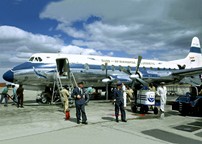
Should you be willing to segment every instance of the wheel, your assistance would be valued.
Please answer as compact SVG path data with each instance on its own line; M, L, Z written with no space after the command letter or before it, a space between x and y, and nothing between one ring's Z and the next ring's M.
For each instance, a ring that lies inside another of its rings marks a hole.
M131 105L131 108L132 112L136 113L137 111L137 106L135 105Z
M144 106L144 112L145 114L148 113L149 109L149 107L145 105Z
M140 108L140 112L141 114L145 114L149 111L149 107L146 105L142 105Z
M36 103L39 103L41 101L38 99L36 99Z
M46 93L42 93L41 96L41 102L44 104L48 103L48 94Z
M155 115L159 114L158 113L158 108L156 107L154 107L154 111L153 109Z
M140 108L140 113L143 114L145 113L145 108L143 104Z

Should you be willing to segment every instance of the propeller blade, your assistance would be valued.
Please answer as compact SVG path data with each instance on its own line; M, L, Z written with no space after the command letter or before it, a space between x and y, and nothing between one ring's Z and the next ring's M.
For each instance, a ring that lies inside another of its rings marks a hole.
M138 59L136 69L136 75L138 73L140 64L141 64L142 56L138 56Z
M120 68L120 70L129 75L131 75L131 72L127 69L123 68L125 67L119 66Z
M149 84L140 78L136 78L136 80L145 86L149 86L147 85Z

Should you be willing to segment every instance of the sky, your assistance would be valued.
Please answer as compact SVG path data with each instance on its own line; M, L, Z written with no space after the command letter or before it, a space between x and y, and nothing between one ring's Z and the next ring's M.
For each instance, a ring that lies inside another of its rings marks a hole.
M114 0L0 0L0 83L2 80L2 76L4 72L21 63L27 61L32 54L42 52L49 53L54 53L58 52L67 53L82 54L124 57L136 58L140 55L147 59L170 60L185 58L189 51L191 40L195 35L202 41L202 0Z

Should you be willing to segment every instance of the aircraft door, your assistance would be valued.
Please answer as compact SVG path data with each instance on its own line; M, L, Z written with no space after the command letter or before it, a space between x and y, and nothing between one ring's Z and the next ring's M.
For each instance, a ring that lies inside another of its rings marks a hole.
M58 58L60 59L56 59L57 71L58 71L60 76L68 76L69 78L70 75L69 62L67 58Z

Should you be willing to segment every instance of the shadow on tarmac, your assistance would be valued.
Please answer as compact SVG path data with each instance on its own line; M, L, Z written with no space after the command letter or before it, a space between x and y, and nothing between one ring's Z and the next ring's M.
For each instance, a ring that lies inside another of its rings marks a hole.
M114 118L112 117L102 117L103 120L112 121L114 121Z

